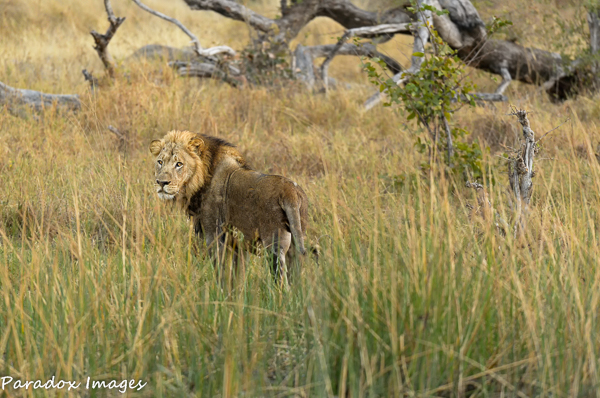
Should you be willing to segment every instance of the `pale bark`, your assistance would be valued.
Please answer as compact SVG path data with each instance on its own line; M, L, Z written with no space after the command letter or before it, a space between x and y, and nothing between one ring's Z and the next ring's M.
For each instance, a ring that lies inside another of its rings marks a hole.
M417 23L414 34L414 41L412 54L425 52L425 46L429 39L430 33L429 26L432 22L432 18L431 11L425 10L421 10L417 15ZM423 56L411 55L411 65L409 69L396 74L391 78L396 84L401 85L405 83L409 77L419 71L423 62ZM365 110L369 110L379 103L387 92L377 92L366 101L364 105ZM418 2L419 5L431 5L432 1L430 0L423 0L422 2Z
M527 218L528 208L532 192L533 182L532 180L535 174L533 169L536 152L536 147L535 134L531 127L525 110L516 109L510 114L515 116L522 127L523 135L519 149L515 149L509 160L509 178L510 186L514 194L516 204L515 211L515 227L514 231L515 237L525 231L527 226Z
M387 24L370 27L364 27L351 29L347 30L333 47L322 64L320 69L321 71L321 77L326 91L328 87L328 68L330 63L344 45L349 38L356 37L372 37L384 34L394 34L402 32L410 32L410 24L406 23L401 24Z
M55 107L71 110L80 110L81 104L78 95L50 94L44 93L37 91L25 89L17 89L0 82L0 104L5 104L11 109L15 106L24 105L30 107L36 111L40 111L57 106Z
M215 65L215 64L207 62L194 62L174 61L167 64L175 69L181 77L211 78L224 81L234 87L239 87L243 86L243 79L236 76L240 73L230 75L224 72Z

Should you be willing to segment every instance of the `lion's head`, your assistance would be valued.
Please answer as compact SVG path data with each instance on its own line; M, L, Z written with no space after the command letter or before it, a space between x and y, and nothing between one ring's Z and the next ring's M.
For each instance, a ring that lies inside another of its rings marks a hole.
M164 200L186 201L204 185L209 175L206 157L211 155L202 153L207 149L204 140L197 134L187 131L170 131L163 139L151 141L150 151L156 157L155 170L155 187L159 197Z

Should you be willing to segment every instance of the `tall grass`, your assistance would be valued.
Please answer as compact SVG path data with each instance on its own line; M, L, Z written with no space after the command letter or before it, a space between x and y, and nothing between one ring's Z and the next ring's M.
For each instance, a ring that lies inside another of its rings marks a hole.
M569 116L572 120L549 138L539 160L527 235L521 240L500 237L493 223L469 212L466 203L476 204L475 195L437 169L424 176L417 167L422 160L412 147L415 132L400 113L384 108L362 114L358 100L370 95L370 88L336 91L325 97L294 89L241 91L215 83L179 79L156 65L141 65L92 96L82 88L84 109L76 115L49 110L41 117L19 118L0 112L0 374L27 380L106 380L141 379L149 384L133 396L353 396L594 396L599 389L598 320L600 290L598 226L600 222L600 169L592 151L599 139L596 124L600 109L592 99L581 98L556 106L530 88L517 86L511 94L530 110L533 127L539 136ZM258 170L290 176L304 187L310 199L309 241L322 247L319 263L308 260L289 291L281 291L270 275L267 259L251 255L232 292L221 288L201 245L197 250L187 217L159 202L152 190L152 161L147 144L173 127L217 135L234 142ZM496 183L486 187L497 209L507 217L506 169L496 154L501 143L512 144L519 127L499 108L463 109L457 119L477 139L494 144L485 160ZM118 395L116 390L80 390L30 390L16 394L58 396ZM78 87L57 60L57 87L66 92ZM111 123L127 137L122 143L106 129ZM0 81L10 77L6 60ZM352 66L338 73L352 75ZM34 67L48 68L34 59Z

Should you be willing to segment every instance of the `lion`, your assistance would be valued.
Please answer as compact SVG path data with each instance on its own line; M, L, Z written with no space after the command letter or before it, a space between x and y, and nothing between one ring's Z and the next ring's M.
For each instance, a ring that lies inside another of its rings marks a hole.
M204 236L207 247L211 248L217 264L220 262L220 253L224 253L227 232L233 229L241 232L249 245L241 246L236 238L226 244L239 250L243 247L251 251L261 246L273 254L272 269L274 276L282 278L284 285L288 283L288 265L293 261L295 254L306 255L305 241L308 215L308 199L302 188L295 182L282 176L262 174L250 168L235 146L219 138L187 131L170 131L162 139L151 141L150 152L156 157L155 170L155 188L160 199L172 202L185 211L192 218L197 233Z

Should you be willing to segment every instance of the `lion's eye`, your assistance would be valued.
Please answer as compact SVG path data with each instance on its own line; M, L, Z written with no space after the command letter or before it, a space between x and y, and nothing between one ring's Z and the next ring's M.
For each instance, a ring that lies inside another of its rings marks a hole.
M161 167L163 165L163 161L162 160L158 160L157 162Z
M177 168L181 168L183 165L183 163L181 162L177 162L175 166Z

